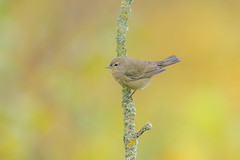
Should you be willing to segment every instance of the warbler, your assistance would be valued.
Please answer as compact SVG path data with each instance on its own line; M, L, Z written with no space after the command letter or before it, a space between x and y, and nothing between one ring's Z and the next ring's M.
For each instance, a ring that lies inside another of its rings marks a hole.
M130 95L126 100L127 100L132 97L133 94L138 90L143 89L148 86L151 82L153 76L167 70L163 68L181 61L176 55L172 55L160 61L146 61L129 58L123 57L117 57L112 60L109 65L104 68L110 69L111 72L113 77L120 85L125 86L133 90L133 91Z

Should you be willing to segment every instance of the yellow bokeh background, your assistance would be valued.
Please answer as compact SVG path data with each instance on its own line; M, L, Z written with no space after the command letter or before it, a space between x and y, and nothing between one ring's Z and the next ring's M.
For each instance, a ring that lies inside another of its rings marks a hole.
M103 0L61 0L57 1L49 0L0 0L0 160L124 160L123 127L121 101L121 86L113 80L109 71L104 68L116 54L115 28L117 24L121 1ZM171 0L151 1L135 0L132 6L132 15L129 22L129 31L127 35L127 41L128 57L145 60L160 60L172 54L176 54L183 61L175 65L168 67L166 71L156 76L150 86L134 95L137 112L136 123L136 129L140 128L149 120L153 125L153 129L142 135L139 139L137 160L240 160L240 67L239 63L240 55L240 1L232 0L206 0L184 1Z

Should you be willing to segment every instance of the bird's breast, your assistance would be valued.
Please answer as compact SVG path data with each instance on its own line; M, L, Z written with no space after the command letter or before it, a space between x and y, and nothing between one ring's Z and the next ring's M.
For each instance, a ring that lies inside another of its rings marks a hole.
M133 89L134 90L138 90L143 89L148 86L151 82L152 78L146 78L142 79L128 81L126 84L123 84L129 88Z

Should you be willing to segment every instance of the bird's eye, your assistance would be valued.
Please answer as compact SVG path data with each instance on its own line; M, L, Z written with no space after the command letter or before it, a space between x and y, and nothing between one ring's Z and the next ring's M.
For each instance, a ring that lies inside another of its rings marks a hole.
M115 65L114 63L114 66L118 66L117 62Z

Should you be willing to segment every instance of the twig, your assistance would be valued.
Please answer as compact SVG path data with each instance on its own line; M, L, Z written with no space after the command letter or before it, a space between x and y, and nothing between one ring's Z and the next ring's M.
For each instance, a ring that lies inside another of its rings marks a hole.
M137 131L135 137L136 135L136 138L140 137L145 131L150 130L151 130L152 126L153 125L149 122L147 122L141 129Z

